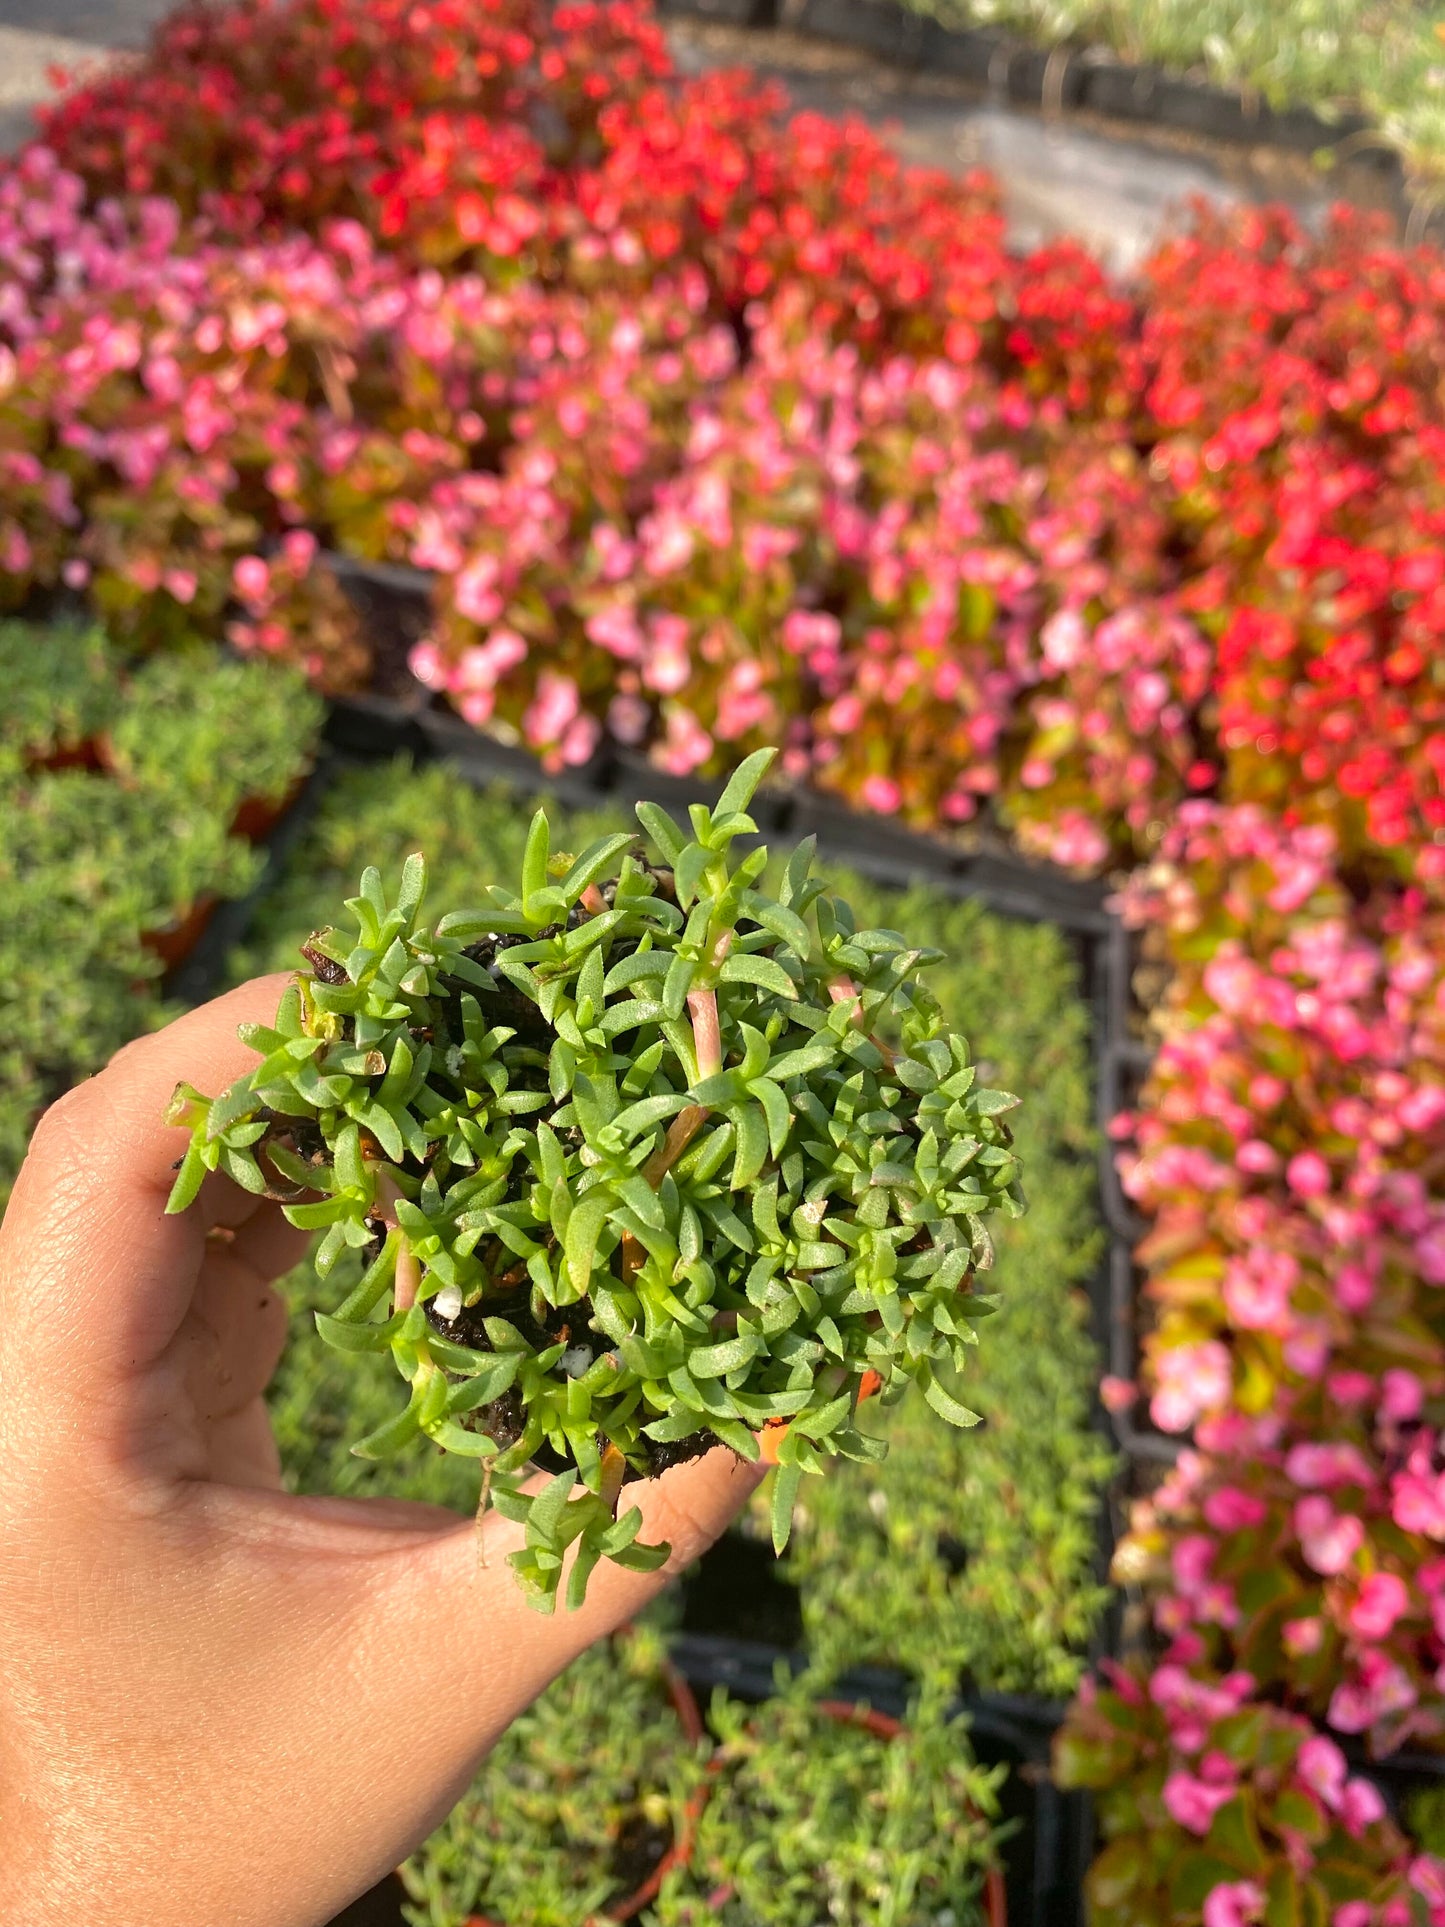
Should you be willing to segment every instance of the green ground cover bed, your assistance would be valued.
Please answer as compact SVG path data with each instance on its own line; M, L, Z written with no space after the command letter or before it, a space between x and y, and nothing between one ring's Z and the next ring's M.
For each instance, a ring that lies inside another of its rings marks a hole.
M1042 46L1102 47L1130 63L1156 66L1262 99L1277 109L1310 106L1327 119L1345 113L1361 113L1374 123L1382 143L1398 149L1410 171L1436 184L1445 181L1445 15L1439 7L1406 0L1254 0L1242 6L1222 0L905 0L908 4L954 28L985 26L1004 27Z
M122 1043L168 1018L161 982L186 919L203 901L242 894L256 882L263 864L257 847L234 829L243 803L280 804L310 765L321 718L321 704L293 671L277 675L270 664L219 664L210 648L132 667L93 629L6 622L0 626L0 896L0 1189L2 1207L38 1111L76 1081L100 1068Z

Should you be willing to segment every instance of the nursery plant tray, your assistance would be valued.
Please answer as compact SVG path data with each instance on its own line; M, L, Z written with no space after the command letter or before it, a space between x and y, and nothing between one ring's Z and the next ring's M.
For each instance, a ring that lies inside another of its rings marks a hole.
M1086 1797L1056 1788L1048 1772L1053 1736L1066 1710L1062 1703L1002 1694L964 1694L956 1706L968 1718L973 1749L982 1762L1010 1767L1002 1792L1004 1817L1018 1824L1004 1851L1009 1927L1083 1927L1082 1882L1093 1851L1092 1814ZM774 1693L779 1672L798 1674L807 1662L799 1650L734 1639L683 1633L672 1640L672 1659L700 1696L720 1686L736 1698L760 1703ZM840 1677L830 1688L830 1696L901 1719L906 1714L910 1685L905 1675L890 1669L859 1667Z
M1120 60L1098 47L1069 46L1041 47L1007 30L985 26L952 28L908 6L880 0L784 0L784 4L749 5L749 0L661 0L660 12L756 28L781 26L817 40L856 47L898 66L956 78L1020 107L1044 111L1084 110L1134 124L1202 136L1220 143L1308 155L1372 132L1372 123L1357 113L1327 119L1307 106L1278 109L1202 80ZM1367 166L1402 181L1399 157L1375 142L1360 152Z

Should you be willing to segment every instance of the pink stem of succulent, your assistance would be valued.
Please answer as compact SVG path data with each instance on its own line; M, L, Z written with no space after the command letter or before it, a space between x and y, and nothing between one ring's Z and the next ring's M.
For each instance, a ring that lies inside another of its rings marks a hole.
M405 1237L401 1234L394 1283L394 1312L406 1312L415 1304L422 1277L421 1265Z
M699 1082L716 1074L722 1070L722 1055L716 993L712 988L688 992L687 1002L691 1019Z
M688 993L687 1001L690 1014L699 1081L717 1074L723 1068L719 1021L715 990L699 989ZM654 1189L696 1136L709 1114L708 1106L689 1105L673 1119L663 1144L644 1167L644 1176Z
M396 1206L399 1194L396 1185L390 1178L382 1176L378 1185L378 1200L383 1221L398 1237L398 1253L395 1273L393 1305L394 1312L408 1312L415 1303L422 1279L421 1265L397 1221Z

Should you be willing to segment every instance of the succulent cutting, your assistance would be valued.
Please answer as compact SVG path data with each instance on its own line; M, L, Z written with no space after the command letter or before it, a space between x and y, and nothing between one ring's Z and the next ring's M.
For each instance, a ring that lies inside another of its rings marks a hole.
M857 930L848 907L810 875L812 845L801 845L768 888L770 864L746 810L774 752L744 762L713 809L692 806L689 836L656 804L637 806L644 839L617 833L576 856L551 851L546 813L533 818L517 892L492 885L489 904L424 921L425 862L411 856L393 898L373 868L348 906L355 929L317 932L272 1024L242 1028L259 1063L214 1100L182 1084L168 1117L192 1132L168 1208L185 1209L210 1170L280 1202L291 1223L318 1232L321 1273L354 1247L368 1260L359 1284L316 1323L323 1339L346 1352L390 1349L411 1390L406 1406L352 1449L379 1458L424 1438L483 1461L483 1500L527 1527L513 1566L535 1604L580 1603L599 1558L650 1570L668 1549L640 1542L641 1512L618 1505L624 1486L719 1445L776 1464L772 1532L784 1544L800 1479L832 1457L875 1458L886 1448L854 1425L860 1397L897 1398L913 1383L945 1421L974 1423L953 1385L991 1303L975 1286L993 1256L986 1217L1023 1210L1006 1115L1018 1100L986 1087L916 973L935 957L888 930ZM522 1479L538 1466L553 1475L539 1491Z

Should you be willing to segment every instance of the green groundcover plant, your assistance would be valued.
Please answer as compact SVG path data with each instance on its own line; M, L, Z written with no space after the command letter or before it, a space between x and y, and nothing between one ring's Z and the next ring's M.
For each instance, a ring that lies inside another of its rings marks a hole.
M114 655L103 631L91 626L63 622L47 629L23 621L0 621L0 671L6 695L0 722L0 745L22 765L31 766L84 751L108 727L119 706L120 688Z
M1445 165L1445 51L1440 42L1440 6L1413 0L1204 0L908 0L911 5L954 26L997 25L1045 45L1105 46L1127 60L1199 76L1227 89L1266 99L1278 109L1310 105L1330 119L1345 111L1362 111L1378 124L1378 144L1395 146L1422 176L1438 176Z
M888 1438L884 1463L833 1461L823 1482L809 1481L796 1511L788 1574L800 1587L806 1640L812 1651L901 1665L921 1676L936 1659L992 1688L1060 1694L1073 1684L1105 1593L1095 1582L1093 1514L1113 1461L1088 1419L1097 1363L1081 1289L1099 1259L1088 1011L1078 998L1077 965L1059 932L1006 919L923 886L898 893L830 868L829 877L862 918L945 954L928 978L950 1021L975 1036L989 1080L1029 1090L1029 1102L1010 1118L1031 1187L1028 1216L1001 1226L993 1281L1000 1307L971 1358L961 1396L986 1422L959 1435L914 1400L882 1413L871 1400L862 1421ZM417 842L426 847L439 899L471 901L522 861L528 815L511 791L467 789L444 764L417 768L406 760L341 773L257 914L252 937L230 964L235 981L294 963L318 903L338 899L369 857L393 873ZM288 1483L296 1490L413 1496L466 1511L477 1503L477 1466L426 1444L388 1461L356 1458L349 1445L393 1414L396 1372L388 1354L342 1355L314 1343L314 1312L328 1311L357 1284L363 1254L347 1252L325 1280L304 1264L288 1281L293 1333L269 1398ZM620 827L618 814L548 809L557 841L577 848ZM762 1494L746 1529L770 1537L769 1506Z
M1084 1289L1100 1261L1088 1010L1078 997L1076 964L1059 932L991 917L974 902L952 902L920 887L900 895L849 881L848 895L861 915L882 918L946 953L929 982L948 1013L967 1011L988 1057L987 1077L1031 1093L1018 1121L1016 1147L1030 1175L1029 1217L1000 1229L997 1277L1002 1308L968 1380L968 1402L984 1422L965 1437L930 1424L911 1402L865 1415L889 1447L883 1463L838 1461L801 1502L788 1553L788 1575L800 1588L806 1643L815 1656L902 1666L920 1677L937 1667L986 1689L1064 1695L1077 1685L1085 1649L1108 1594L1098 1577L1097 1513L1115 1458L1089 1420L1097 1362Z
M136 668L94 627L7 622L0 629L0 892L6 911L0 926L0 1205L7 1195L33 1124L46 1103L98 1068L129 1038L165 1020L163 939L201 902L247 892L261 873L261 854L232 831L239 802L292 786L312 761L321 708L300 677L261 663L219 665L208 650Z
M683 1838L706 1775L702 1752L667 1696L662 1630L650 1622L587 1651L506 1731L450 1817L401 1869L408 1898L403 1910L412 1927L460 1927L477 1915L507 1927L588 1927L601 1909L634 1894L675 1840Z
M665 1608L625 1635L586 1653L508 1730L452 1813L402 1868L410 1927L461 1927L478 1918L501 1927L595 1927L600 1910L636 1895L665 1853L677 1851L654 1899L639 1913L643 1927L814 1927L827 1919L858 1927L974 1927L983 1920L983 1887L1003 1836L996 1795L1002 1772L974 1762L964 1721L949 1716L939 1693L921 1695L895 1737L829 1714L817 1700L825 1675L779 1681L779 1696L759 1708L715 1693L703 1737L691 1737L667 1695L664 1671Z
M282 1200L292 1223L324 1232L315 1260L322 1276L348 1247L370 1255L362 1281L317 1327L339 1349L390 1348L412 1391L404 1409L353 1449L387 1455L420 1435L487 1464L486 1497L528 1532L512 1561L529 1598L550 1610L574 1542L566 1599L576 1605L599 1558L650 1569L667 1549L639 1544L640 1511L618 1512L622 1484L723 1442L748 1459L775 1459L774 1540L782 1548L801 1476L835 1456L870 1457L882 1448L854 1424L859 1397L876 1388L891 1400L913 1382L950 1424L975 1422L949 1388L990 1305L970 1288L994 1256L985 1216L1023 1209L1005 1115L1018 1100L978 1084L970 1056L914 973L929 958L892 931L857 929L850 910L811 875L807 844L789 862L775 894L761 889L767 850L733 861L732 843L757 829L745 810L772 752L748 758L712 809L692 806L690 839L654 804L637 806L654 857L639 856L626 833L552 860L545 811L533 818L516 894L493 885L490 904L424 923L425 864L410 857L394 900L371 869L349 905L357 933L318 932L273 1024L244 1031L262 1061L215 1100L182 1085L170 1116L192 1132L170 1205L184 1209L210 1169ZM559 1469L540 1495L521 1492L518 1475L542 1454Z
M983 1920L983 1881L998 1847L997 1791L1004 1769L983 1769L972 1760L963 1721L948 1718L943 1693L930 1690L915 1701L901 1731L892 1737L870 1730L865 1717L833 1717L818 1700L819 1677L805 1674L760 1707L747 1706L718 1692L709 1713L716 1740L713 1792L702 1813L691 1863L665 1877L656 1907L645 1918L656 1927L816 1927L821 1921L847 1922L849 1927L974 1927Z

